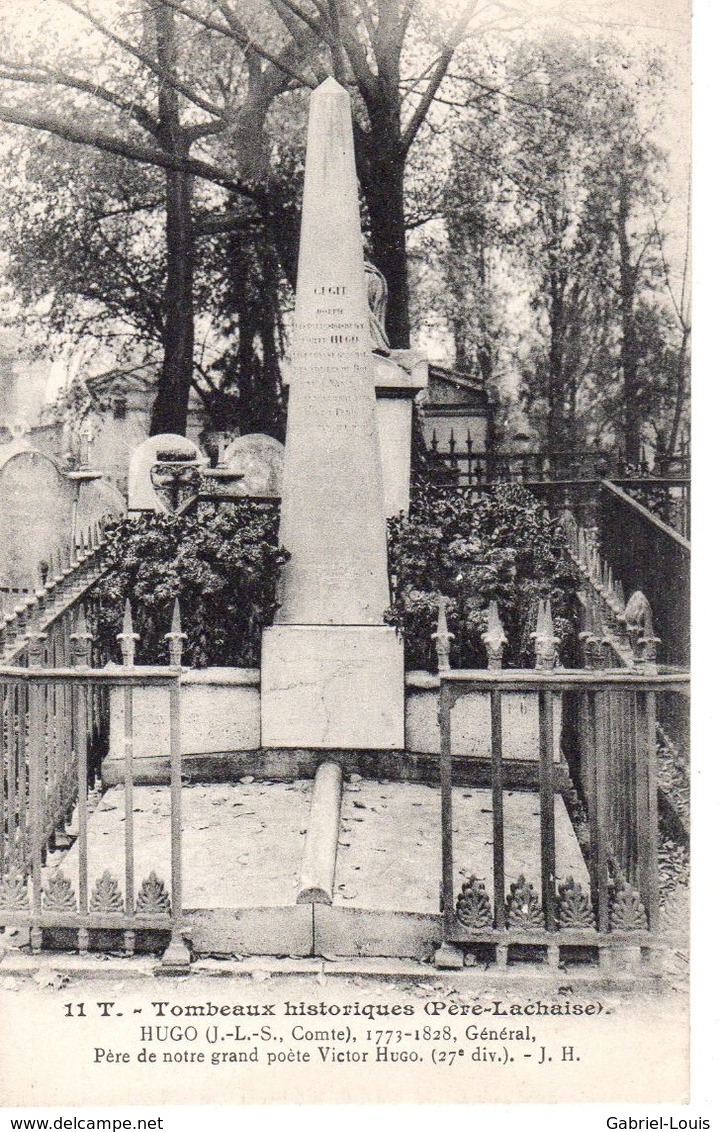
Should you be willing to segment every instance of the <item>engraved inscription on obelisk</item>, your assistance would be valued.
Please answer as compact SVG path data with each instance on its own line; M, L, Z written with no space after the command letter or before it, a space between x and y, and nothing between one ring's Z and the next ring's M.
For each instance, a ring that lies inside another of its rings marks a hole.
M280 541L292 555L283 572L276 623L263 634L261 685L263 746L400 748L404 742L403 647L393 630L382 623L389 602L385 519L375 391L349 95L334 79L328 79L311 95L280 526Z

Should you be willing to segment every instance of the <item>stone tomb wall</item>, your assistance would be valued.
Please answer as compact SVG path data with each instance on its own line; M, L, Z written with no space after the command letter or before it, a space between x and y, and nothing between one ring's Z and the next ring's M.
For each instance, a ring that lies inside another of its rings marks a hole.
M227 757L262 750L259 669L211 668L184 672L181 681L181 749L184 757L211 760L216 757L223 768L228 767ZM161 764L169 758L169 697L167 688L154 687L135 690L133 719L135 775L138 781L161 780ZM440 735L437 714L439 691L439 677L423 672L407 673L405 680L405 752L415 755L439 755ZM538 699L536 693L509 693L503 696L502 713L505 759L512 761L538 761ZM455 757L490 759L490 697L486 692L462 696L453 710L452 752ZM110 753L103 766L103 780L110 784L123 780L124 718L123 689L111 690L110 727ZM560 761L561 696L556 696L554 716L554 759ZM292 778L296 770L288 762L287 776ZM392 753L401 756L402 749Z

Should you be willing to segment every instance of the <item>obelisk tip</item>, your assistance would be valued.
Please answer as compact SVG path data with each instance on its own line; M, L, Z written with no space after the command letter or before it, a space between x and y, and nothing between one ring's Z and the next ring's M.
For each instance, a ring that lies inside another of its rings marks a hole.
M336 96L341 95L349 97L346 90L333 76L329 76L312 92L311 97L320 96Z

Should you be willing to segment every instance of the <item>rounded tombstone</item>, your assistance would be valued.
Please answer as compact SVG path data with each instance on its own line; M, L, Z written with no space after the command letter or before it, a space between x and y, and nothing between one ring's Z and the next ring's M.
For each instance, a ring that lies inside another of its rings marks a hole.
M70 543L72 527L74 488L52 458L33 450L16 451L0 464L0 581L11 588L32 589L37 585L39 568L42 562L48 562L58 548Z
M187 438L178 434L158 434L148 438L135 448L130 459L128 474L128 511L149 510L168 514L172 508L158 491L156 484L153 480L153 471L158 464L174 465L190 467L203 465L208 462L195 443Z
M284 447L279 441L265 434L248 434L234 439L225 451L224 462L227 469L241 477L237 490L239 495L263 498L275 498L281 496L284 458Z
M127 512L127 504L121 493L113 484L102 478L98 478L80 482L78 489L77 509L75 518L76 536L83 535L98 523L107 518L121 518Z

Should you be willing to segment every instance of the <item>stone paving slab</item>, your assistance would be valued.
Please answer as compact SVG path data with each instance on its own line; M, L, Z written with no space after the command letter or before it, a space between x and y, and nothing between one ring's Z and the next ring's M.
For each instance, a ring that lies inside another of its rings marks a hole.
M300 780L290 783L267 783L184 785L182 796L183 826L183 903L185 908L244 908L290 906L295 904L310 808L312 780ZM143 786L134 788L133 803L136 890L153 869L170 889L170 787ZM124 885L125 788L117 785L106 792L88 822L88 849L90 888L106 868ZM77 841L60 863L63 872L77 885L78 865Z
M189 785L183 786L183 902L186 909L239 909L290 908L295 905L310 813L313 781L306 778L289 783L254 782L231 784ZM359 780L344 784L333 903L338 908L438 914L441 869L440 790L426 785ZM454 791L455 890L474 872L492 893L492 811L490 790L459 788ZM134 789L135 889L152 870L170 886L170 788L146 785ZM506 887L522 872L540 890L540 826L538 794L507 790L504 796L505 818ZM125 788L118 786L107 791L88 822L90 889L107 868L124 885ZM570 875L587 887L587 871L562 799L555 797L557 875ZM77 888L78 843L66 855L52 857Z
M344 786L335 886L335 905L348 907L416 912L438 912L441 876L440 789L418 784L385 784L364 780ZM453 791L455 890L473 873L485 882L492 895L492 803L490 790L458 788ZM540 825L539 796L534 792L504 791L506 890L521 872L540 892ZM556 858L558 877L572 876L588 890L588 873L563 800L555 796Z

